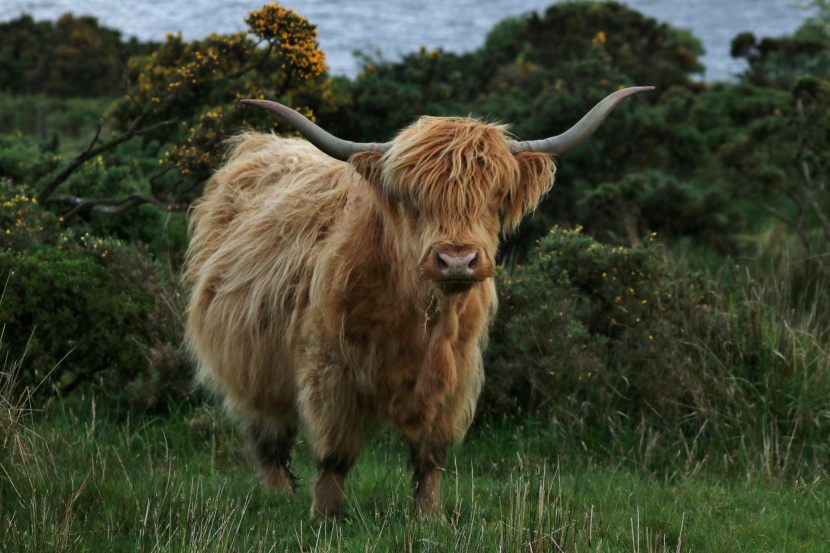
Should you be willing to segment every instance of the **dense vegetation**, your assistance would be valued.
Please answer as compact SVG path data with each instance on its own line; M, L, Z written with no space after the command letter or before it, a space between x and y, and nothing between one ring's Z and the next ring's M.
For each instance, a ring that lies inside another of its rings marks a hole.
M533 217L505 240L498 279L501 303L485 365L488 375L475 436L525 445L480 447L487 461L469 456L455 472L498 470L486 493L455 509L452 531L423 528L406 513L360 513L369 534L394 523L440 548L480 533L473 512L523 530L515 537L481 525L490 545L516 548L545 524L574 529L547 537L547 550L622 547L621 531L574 519L592 501L618 501L613 495L567 502L537 472L561 463L566 482L580 477L564 467L587 449L591 466L632 468L636 478L655 479L671 495L691 477L745 477L772 489L791 481L826 507L827 488L816 488L830 475L830 378L828 296L830 223L830 3L816 0L817 14L789 37L757 38L748 32L734 38L731 52L749 63L736 83L700 83L702 45L694 36L615 3L557 3L541 14L506 18L493 29L480 49L463 55L422 49L394 62L363 56L363 71L354 79L328 76L314 26L296 13L271 3L247 16L248 32L186 42L176 35L159 44L139 43L86 17L63 16L56 22L36 22L26 16L0 25L0 273L5 283L0 309L3 367L0 393L0 526L21 550L84 550L95 546L50 542L49 532L77 536L74 517L93 517L79 482L62 481L42 460L56 453L31 436L71 435L80 420L82 452L53 462L95 467L89 481L100 499L119 504L119 516L134 526L98 524L96 532L117 534L121 548L199 549L203 535L150 532L173 513L204 520L201 493L233 501L223 517L248 527L245 501L260 507L267 499L237 482L232 492L192 483L210 467L176 473L169 448L182 448L188 434L211 444L205 464L217 457L224 472L245 464L229 425L201 405L203 398L190 387L190 363L180 348L182 296L176 278L187 242L186 211L224 155L223 139L244 128L293 133L266 113L241 107L239 97L268 97L296 107L340 136L363 141L387 140L417 115L473 115L512 123L512 133L525 140L549 136L569 127L589 107L617 87L650 84L658 89L620 105L589 143L558 163L556 186ZM148 413L164 415L175 441L158 452L158 429L132 429ZM121 502L102 474L115 456L133 494ZM527 495L530 481L552 506L549 514L534 513ZM670 520L651 537L683 542L679 520ZM122 460L127 455L160 459L131 473ZM520 490L498 490L498 477L516 475ZM302 535L277 547L316 547ZM162 479L162 495L143 503L147 490ZM94 438L119 444L111 451L96 450ZM200 531L241 539L207 524ZM556 445L530 448L530 435ZM379 449L387 458L396 445L386 440ZM28 496L71 498L26 502ZM332 550L343 536L325 536ZM112 427L126 421L124 435ZM384 550L380 534L372 547Z

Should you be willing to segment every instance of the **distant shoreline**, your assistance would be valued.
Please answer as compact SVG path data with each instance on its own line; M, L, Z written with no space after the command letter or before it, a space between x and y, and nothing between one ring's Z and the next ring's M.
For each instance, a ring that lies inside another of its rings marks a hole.
M542 13L553 0L461 0L450 3L439 0L422 0L418 3L377 0L343 3L336 0L289 0L281 3L293 8L318 26L320 47L326 52L330 73L354 78L360 69L352 52L359 50L373 54L380 51L384 60L397 61L403 55L417 50L420 45L456 53L471 51L483 45L486 35L499 20L535 11ZM729 54L731 39L740 32L749 31L759 37L789 35L814 12L789 7L787 0L737 0L728 3L721 0L629 0L623 3L646 15L679 28L688 28L704 45L707 54L700 58L706 69L700 80L709 81L734 80L734 76L745 69L745 61L732 59ZM181 32L186 41L201 38L213 32L228 33L245 30L244 17L250 11L258 8L265 2L240 0L216 6L203 0L179 6L172 13L161 0L140 0L127 4L114 4L100 0L0 0L0 19L11 20L26 12L39 20L52 20L69 11L76 15L93 15L104 25L120 30L127 37L134 36L140 40L164 40L165 34ZM430 25L424 25L425 13L431 16Z

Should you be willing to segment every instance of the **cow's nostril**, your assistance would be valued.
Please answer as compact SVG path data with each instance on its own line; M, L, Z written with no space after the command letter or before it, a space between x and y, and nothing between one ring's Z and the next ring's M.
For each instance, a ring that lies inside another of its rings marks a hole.
M447 263L443 258L442 254L440 252L436 253L437 261L437 265L439 269L443 271L444 270L448 269L449 267Z
M469 269L475 269L477 265L478 260L478 256L477 253L474 253L472 259L469 261L468 266Z

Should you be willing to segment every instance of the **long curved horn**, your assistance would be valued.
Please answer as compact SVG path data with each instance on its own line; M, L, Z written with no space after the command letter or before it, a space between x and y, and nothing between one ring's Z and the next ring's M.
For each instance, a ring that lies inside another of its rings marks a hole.
M346 162L352 154L360 152L373 151L384 153L391 147L391 142L383 143L357 143L337 138L321 128L307 118L291 108L275 102L266 100L242 99L241 103L265 108L277 114L301 134L305 138L320 150L333 158Z
M640 93L653 90L654 86L645 86L641 87L632 87L619 90L611 94L601 101L570 129L562 134L546 139L530 141L512 141L511 150L514 154L522 152L537 152L560 156L568 153L580 145L589 138L618 103L629 96Z

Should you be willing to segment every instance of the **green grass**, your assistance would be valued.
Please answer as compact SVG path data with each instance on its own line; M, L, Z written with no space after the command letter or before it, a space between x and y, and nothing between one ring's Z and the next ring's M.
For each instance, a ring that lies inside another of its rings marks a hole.
M54 403L44 412L30 412L18 417L0 471L0 549L8 551L665 551L821 551L830 547L830 489L821 475L807 481L772 478L757 469L735 477L713 471L656 471L643 468L634 442L629 456L595 452L537 423L479 425L451 456L443 482L445 521L422 520L414 511L409 494L409 474L405 465L405 449L391 431L371 438L347 483L347 522L322 522L309 515L311 471L306 443L299 443L295 465L301 481L296 494L289 498L272 495L255 484L252 465L233 426L214 407L187 407L163 416L138 416L132 413L99 413L93 400Z

